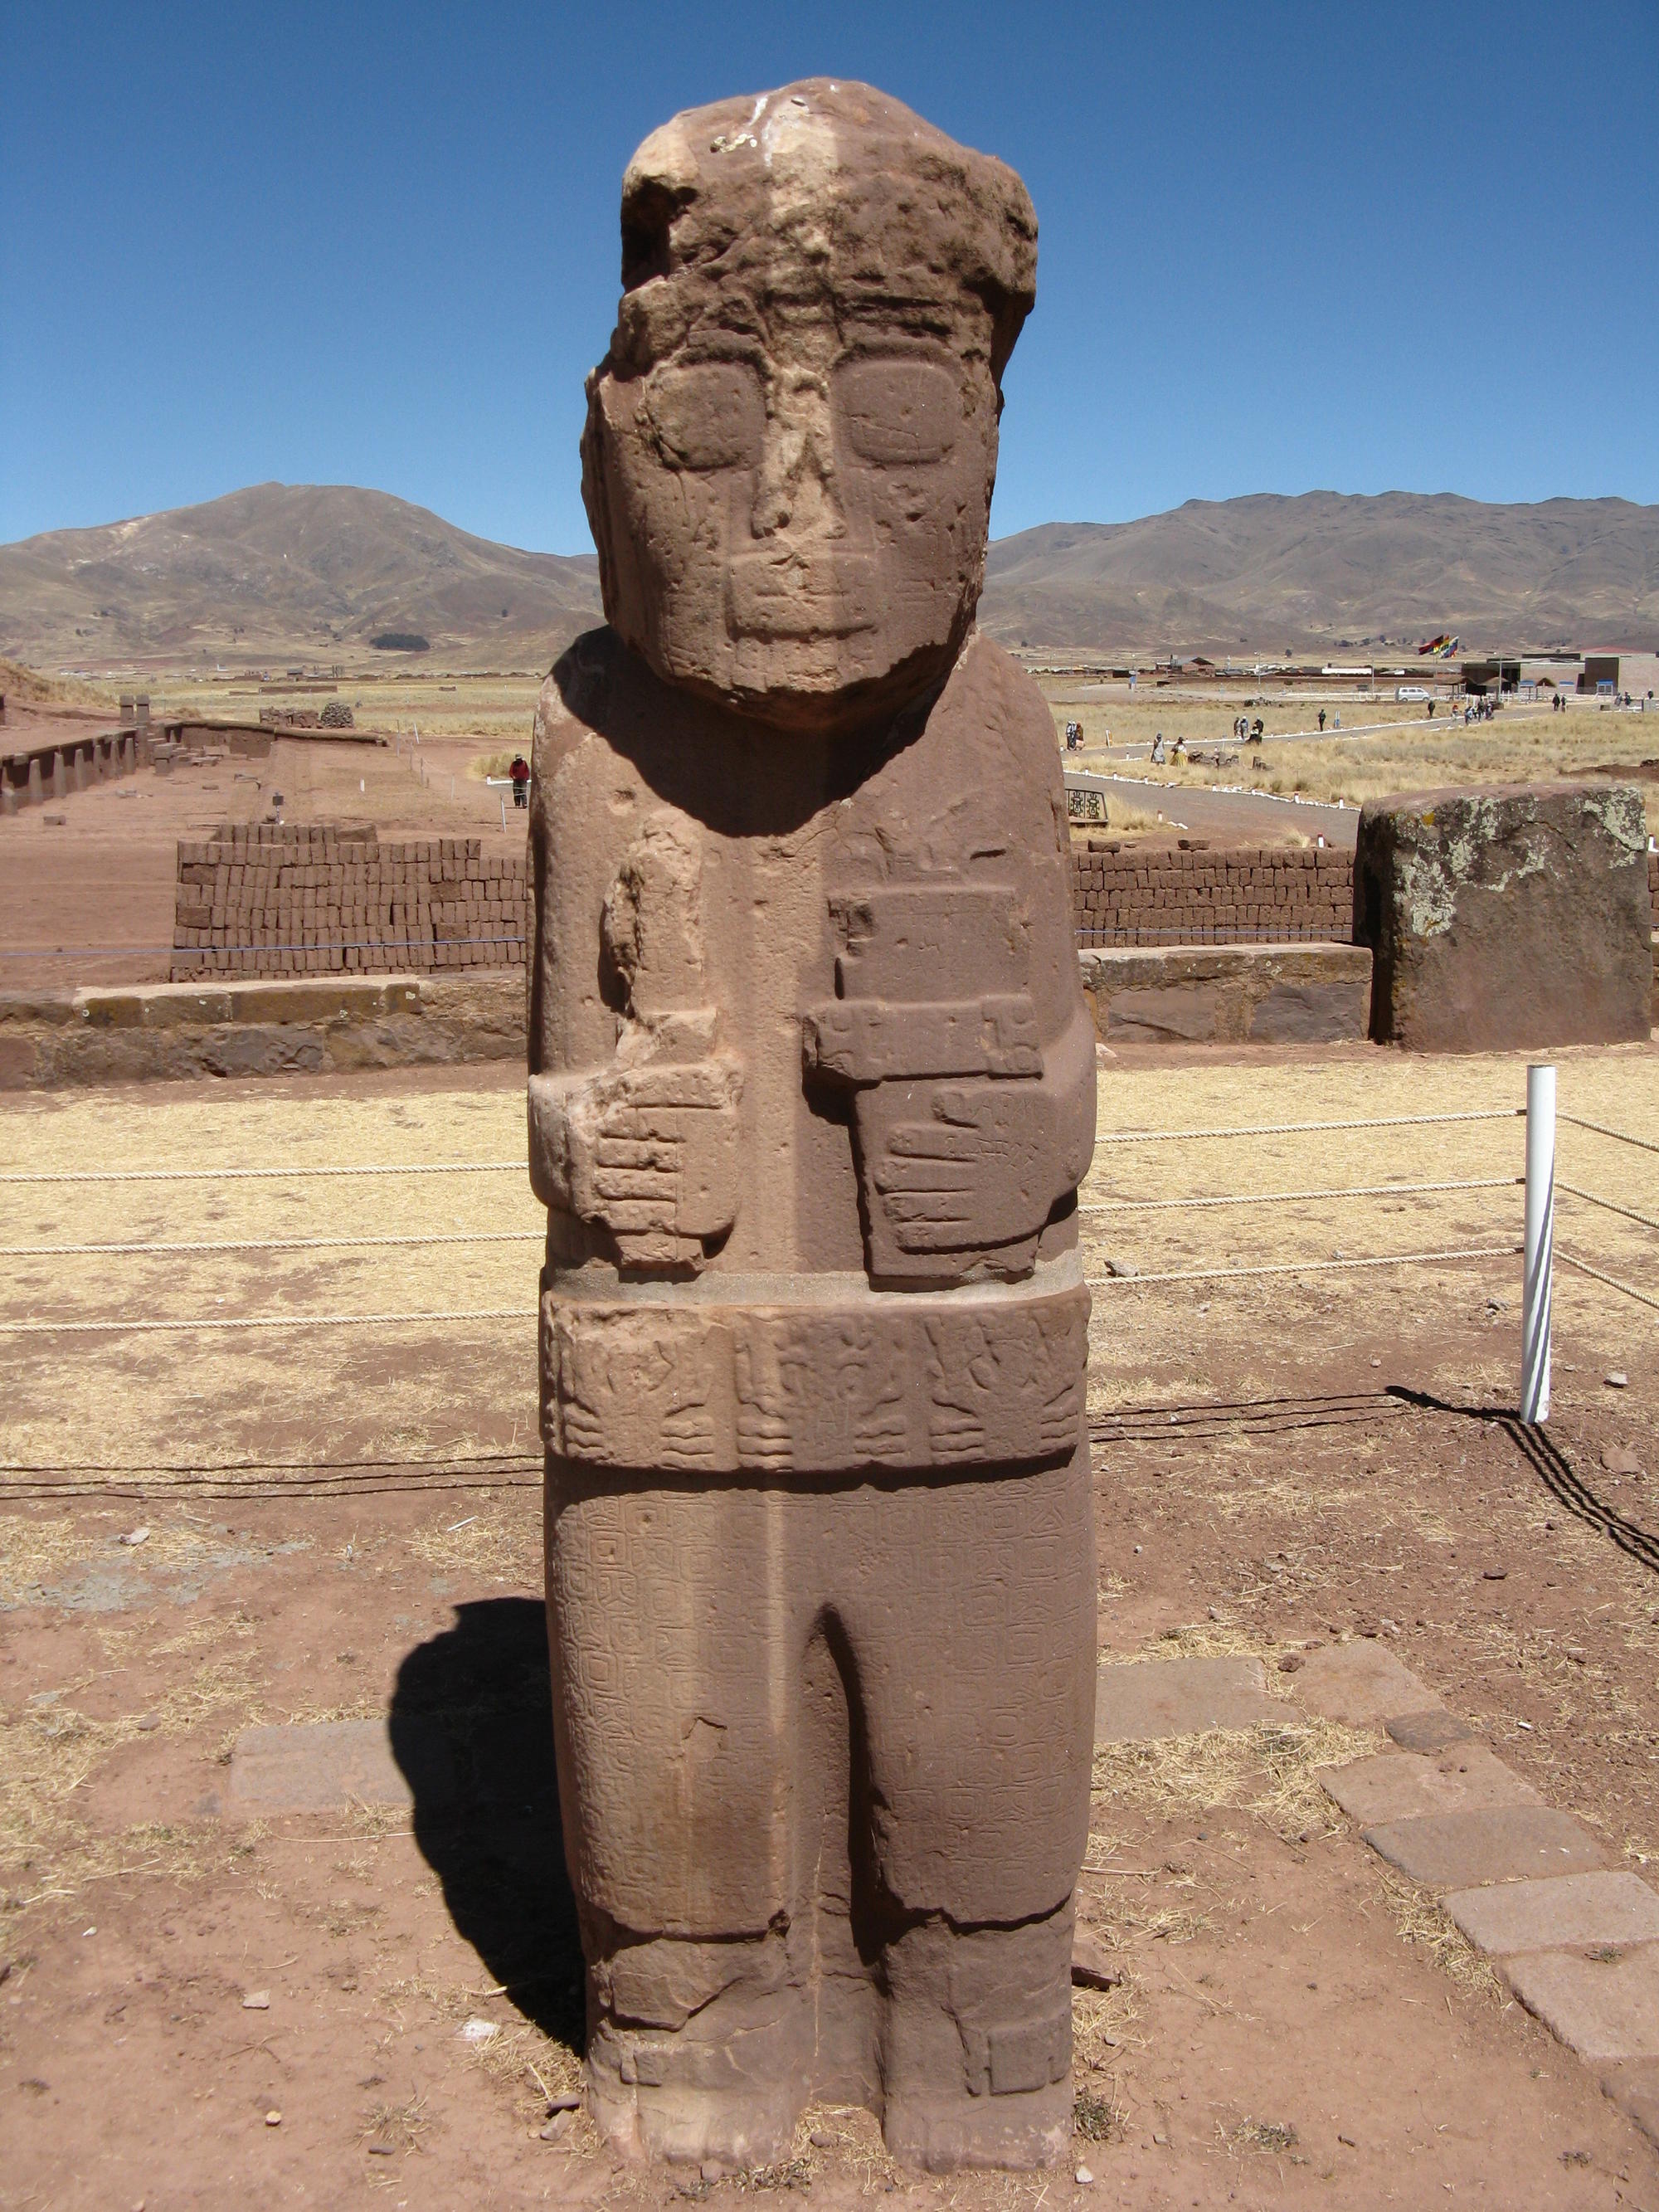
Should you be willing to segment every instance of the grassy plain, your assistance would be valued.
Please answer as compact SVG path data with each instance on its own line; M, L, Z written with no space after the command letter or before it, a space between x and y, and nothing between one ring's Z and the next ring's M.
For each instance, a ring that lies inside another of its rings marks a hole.
M1369 798L1430 786L1528 782L1582 775L1594 767L1633 767L1659 757L1659 712L1628 712L1577 701L1564 712L1510 703L1492 720L1466 725L1451 701L1439 702L1431 720L1423 705L1339 696L1267 698L1172 689L1153 692L1040 678L1060 732L1068 720L1083 724L1083 747L1067 756L1068 764L1088 769L1126 769L1138 777L1184 786L1234 787L1358 805ZM1212 758L1150 763L1145 753L1158 732L1171 750L1178 738L1192 750L1238 754L1221 767ZM1261 746L1241 746L1231 733L1234 719L1246 712L1267 725ZM1659 782L1645 787L1650 829L1659 829ZM1341 716L1344 730L1316 732L1320 708Z
M320 708L331 696L350 704L358 726L410 736L418 730L422 742L477 738L492 752L527 745L541 678L533 674L382 673L376 672L349 673L339 679L336 691L308 693L302 686L272 693L240 677L195 682L169 679L151 686L152 715L185 710L232 719L256 719L262 707Z

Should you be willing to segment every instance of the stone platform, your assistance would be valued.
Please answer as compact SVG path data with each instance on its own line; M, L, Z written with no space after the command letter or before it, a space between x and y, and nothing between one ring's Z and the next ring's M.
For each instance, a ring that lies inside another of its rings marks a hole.
M1085 989L1093 1008L1097 1035L1107 1042L1319 1043L1364 1040L1370 1022L1371 956L1368 948L1338 943L1293 943L1148 948L1089 948L1079 951Z
M193 983L0 994L0 1091L58 1088L146 1080L348 1071L364 1068L524 1060L525 986L521 972L507 971L454 977L353 977L276 979L217 985Z

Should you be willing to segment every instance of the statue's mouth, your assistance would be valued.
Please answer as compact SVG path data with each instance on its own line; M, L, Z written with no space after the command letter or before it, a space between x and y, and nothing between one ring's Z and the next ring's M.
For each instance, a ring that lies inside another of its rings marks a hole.
M830 548L807 552L797 550L781 557L771 554L745 556L733 562L729 571L726 598L729 628L734 637L805 641L848 635L875 628L877 622L875 562L867 556Z

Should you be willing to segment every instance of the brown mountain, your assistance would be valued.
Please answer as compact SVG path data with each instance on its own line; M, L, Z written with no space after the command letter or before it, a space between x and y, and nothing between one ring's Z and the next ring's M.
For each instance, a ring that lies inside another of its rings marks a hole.
M1457 630L1468 647L1613 643L1651 651L1659 637L1659 509L1611 499L1497 507L1448 495L1316 494L1201 502L1123 525L1045 525L993 545L981 621L994 636L1040 651L1326 652ZM265 484L198 506L96 528L53 532L0 548L0 652L46 666L94 667L127 661L367 660L376 636L414 634L428 640L429 665L544 667L570 638L600 617L596 562L509 549L459 531L429 512L377 491Z
M44 665L95 666L133 659L359 661L371 657L376 635L409 634L427 639L433 665L544 667L568 641L600 618L596 560L518 550L467 534L428 511L383 493L346 487L266 483L203 504L103 526L51 532L0 548L0 651Z
M1611 499L1493 506L1448 495L1358 496L1318 492L1296 497L1255 495L1219 502L1190 501L1172 512L1121 525L1047 525L997 542L991 550L981 621L1004 642L1035 647L1188 652L1324 650L1384 640L1407 646L1440 630L1456 630L1468 647L1615 643L1651 651L1659 635L1659 508Z

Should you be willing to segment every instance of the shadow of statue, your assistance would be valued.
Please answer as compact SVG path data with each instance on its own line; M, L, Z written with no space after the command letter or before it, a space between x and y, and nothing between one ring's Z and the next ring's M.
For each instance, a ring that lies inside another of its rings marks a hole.
M555 1759L544 1607L538 1600L506 1596L460 1605L453 1627L410 1650L399 1668L389 1713L392 1750L414 1795L413 1832L419 1849L439 1878L453 1923L519 2011L544 2033L580 2052L584 2039L583 1966L574 1905L566 1871Z

